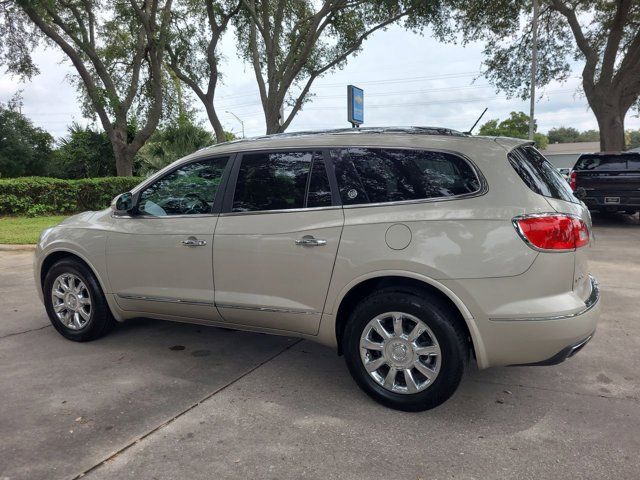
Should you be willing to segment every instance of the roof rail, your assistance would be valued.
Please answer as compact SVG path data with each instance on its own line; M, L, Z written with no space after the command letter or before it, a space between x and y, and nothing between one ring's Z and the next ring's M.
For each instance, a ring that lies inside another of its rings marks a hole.
M375 127L347 128L290 132L266 135L234 140L213 145L210 148L220 145L224 145L274 139L282 139L309 136L338 135L355 135L394 134L417 135L431 135L454 136L465 137L470 135L452 129L440 127L418 126L411 126L407 127Z

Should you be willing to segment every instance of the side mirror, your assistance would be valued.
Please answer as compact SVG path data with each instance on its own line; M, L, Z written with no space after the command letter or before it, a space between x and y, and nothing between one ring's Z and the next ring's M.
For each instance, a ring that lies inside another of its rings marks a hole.
M574 196L580 200L582 200L587 196L585 188L581 187L578 187L575 191Z
M124 214L130 212L133 208L133 196L130 192L126 192L117 196L112 200L111 205L111 209L116 213L120 214Z

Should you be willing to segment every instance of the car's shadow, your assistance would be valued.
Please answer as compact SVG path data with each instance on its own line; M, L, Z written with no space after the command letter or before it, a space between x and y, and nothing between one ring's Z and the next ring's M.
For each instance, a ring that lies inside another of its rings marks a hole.
M607 227L626 228L637 228L640 224L639 214L630 215L621 213L611 213L591 212L593 224L593 226L607 228Z

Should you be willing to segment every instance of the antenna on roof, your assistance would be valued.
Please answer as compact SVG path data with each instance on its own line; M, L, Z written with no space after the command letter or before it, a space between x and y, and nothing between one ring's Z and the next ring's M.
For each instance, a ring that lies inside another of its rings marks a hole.
M488 107L486 107L473 125L468 131L464 132L466 134L471 135L473 130L484 115L488 109Z

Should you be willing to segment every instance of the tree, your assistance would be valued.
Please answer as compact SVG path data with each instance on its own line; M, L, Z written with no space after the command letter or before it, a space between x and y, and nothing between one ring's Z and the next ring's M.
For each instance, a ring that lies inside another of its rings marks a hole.
M627 139L627 143L628 149L632 149L640 147L640 130L627 130L626 135Z
M500 136L527 139L529 131L529 116L522 112L511 112L509 117L501 122L497 119L489 120L480 127L479 134L489 136ZM547 136L540 133L534 133L534 140L538 148L545 149L548 144ZM534 121L534 130L537 130L537 125Z
M30 120L20 113L11 101L9 104L0 104L0 177L37 176L44 175L47 170L47 165L52 153L53 138L50 134L38 127L34 127Z
M566 143L575 142L579 141L580 133L578 130L572 127L558 127L549 130L547 135L550 143Z
M349 56L358 52L366 39L375 32L404 19L407 28L418 28L435 17L441 3L421 0L324 0L317 2L310 0L241 0L242 9L235 19L239 45L245 59L252 65L258 85L261 103L265 117L267 134L285 131L310 96L310 88L315 80L327 72L344 66ZM289 113L280 118L284 105L290 107Z
M116 174L116 163L114 153L109 139L105 132L94 129L88 126L82 126L74 122L68 129L68 136L60 140L60 146L54 153L54 159L49 169L49 176L74 179L111 176Z
M599 141L599 132L596 130L588 130L580 132L576 128L570 127L558 127L549 130L548 135L549 143L560 143L583 142L595 142Z
M213 135L198 124L194 119L193 113L182 112L164 128L159 128L140 151L138 157L142 173L154 172L182 157L192 153L197 150L216 143ZM226 139L230 140L234 138L229 132L224 132Z
M599 125L601 150L624 150L624 119L631 106L638 106L640 86L640 2L633 0L615 0L606 2L599 0L540 0L540 10L538 40L538 68L536 72L536 85L543 86L554 80L567 80L571 70L570 59L583 60L582 88ZM485 74L499 89L528 99L530 85L530 65L532 41L531 16L531 5L530 1L494 0L456 1L450 3L455 12L452 16L461 29L465 40L485 39ZM456 36L448 35L448 40L455 40Z
M171 16L171 0L116 0L105 2L70 0L55 2L48 0L9 0L0 3L0 11L5 37L0 46L3 50L3 59L14 53L22 58L19 62L6 64L9 71L27 77L34 73L30 56L20 49L21 44L31 44L36 39L42 39L48 44L60 48L77 71L79 84L92 113L97 115L113 147L118 175L132 175L133 157L155 130L161 117L163 102L163 63ZM128 136L129 128L133 123L141 126L132 137ZM27 20L33 28L27 29L14 28L16 24L27 25Z
M588 130L581 132L579 135L578 141L581 142L595 142L599 141L600 136L599 131L595 130Z
M226 31L232 18L237 15L240 9L240 0L203 0L187 0L177 3L173 11L173 19L170 39L167 43L168 65L179 80L189 87L203 104L217 139L225 139L224 129L216 111L214 102L217 85L221 77L219 65L220 61L219 42Z

